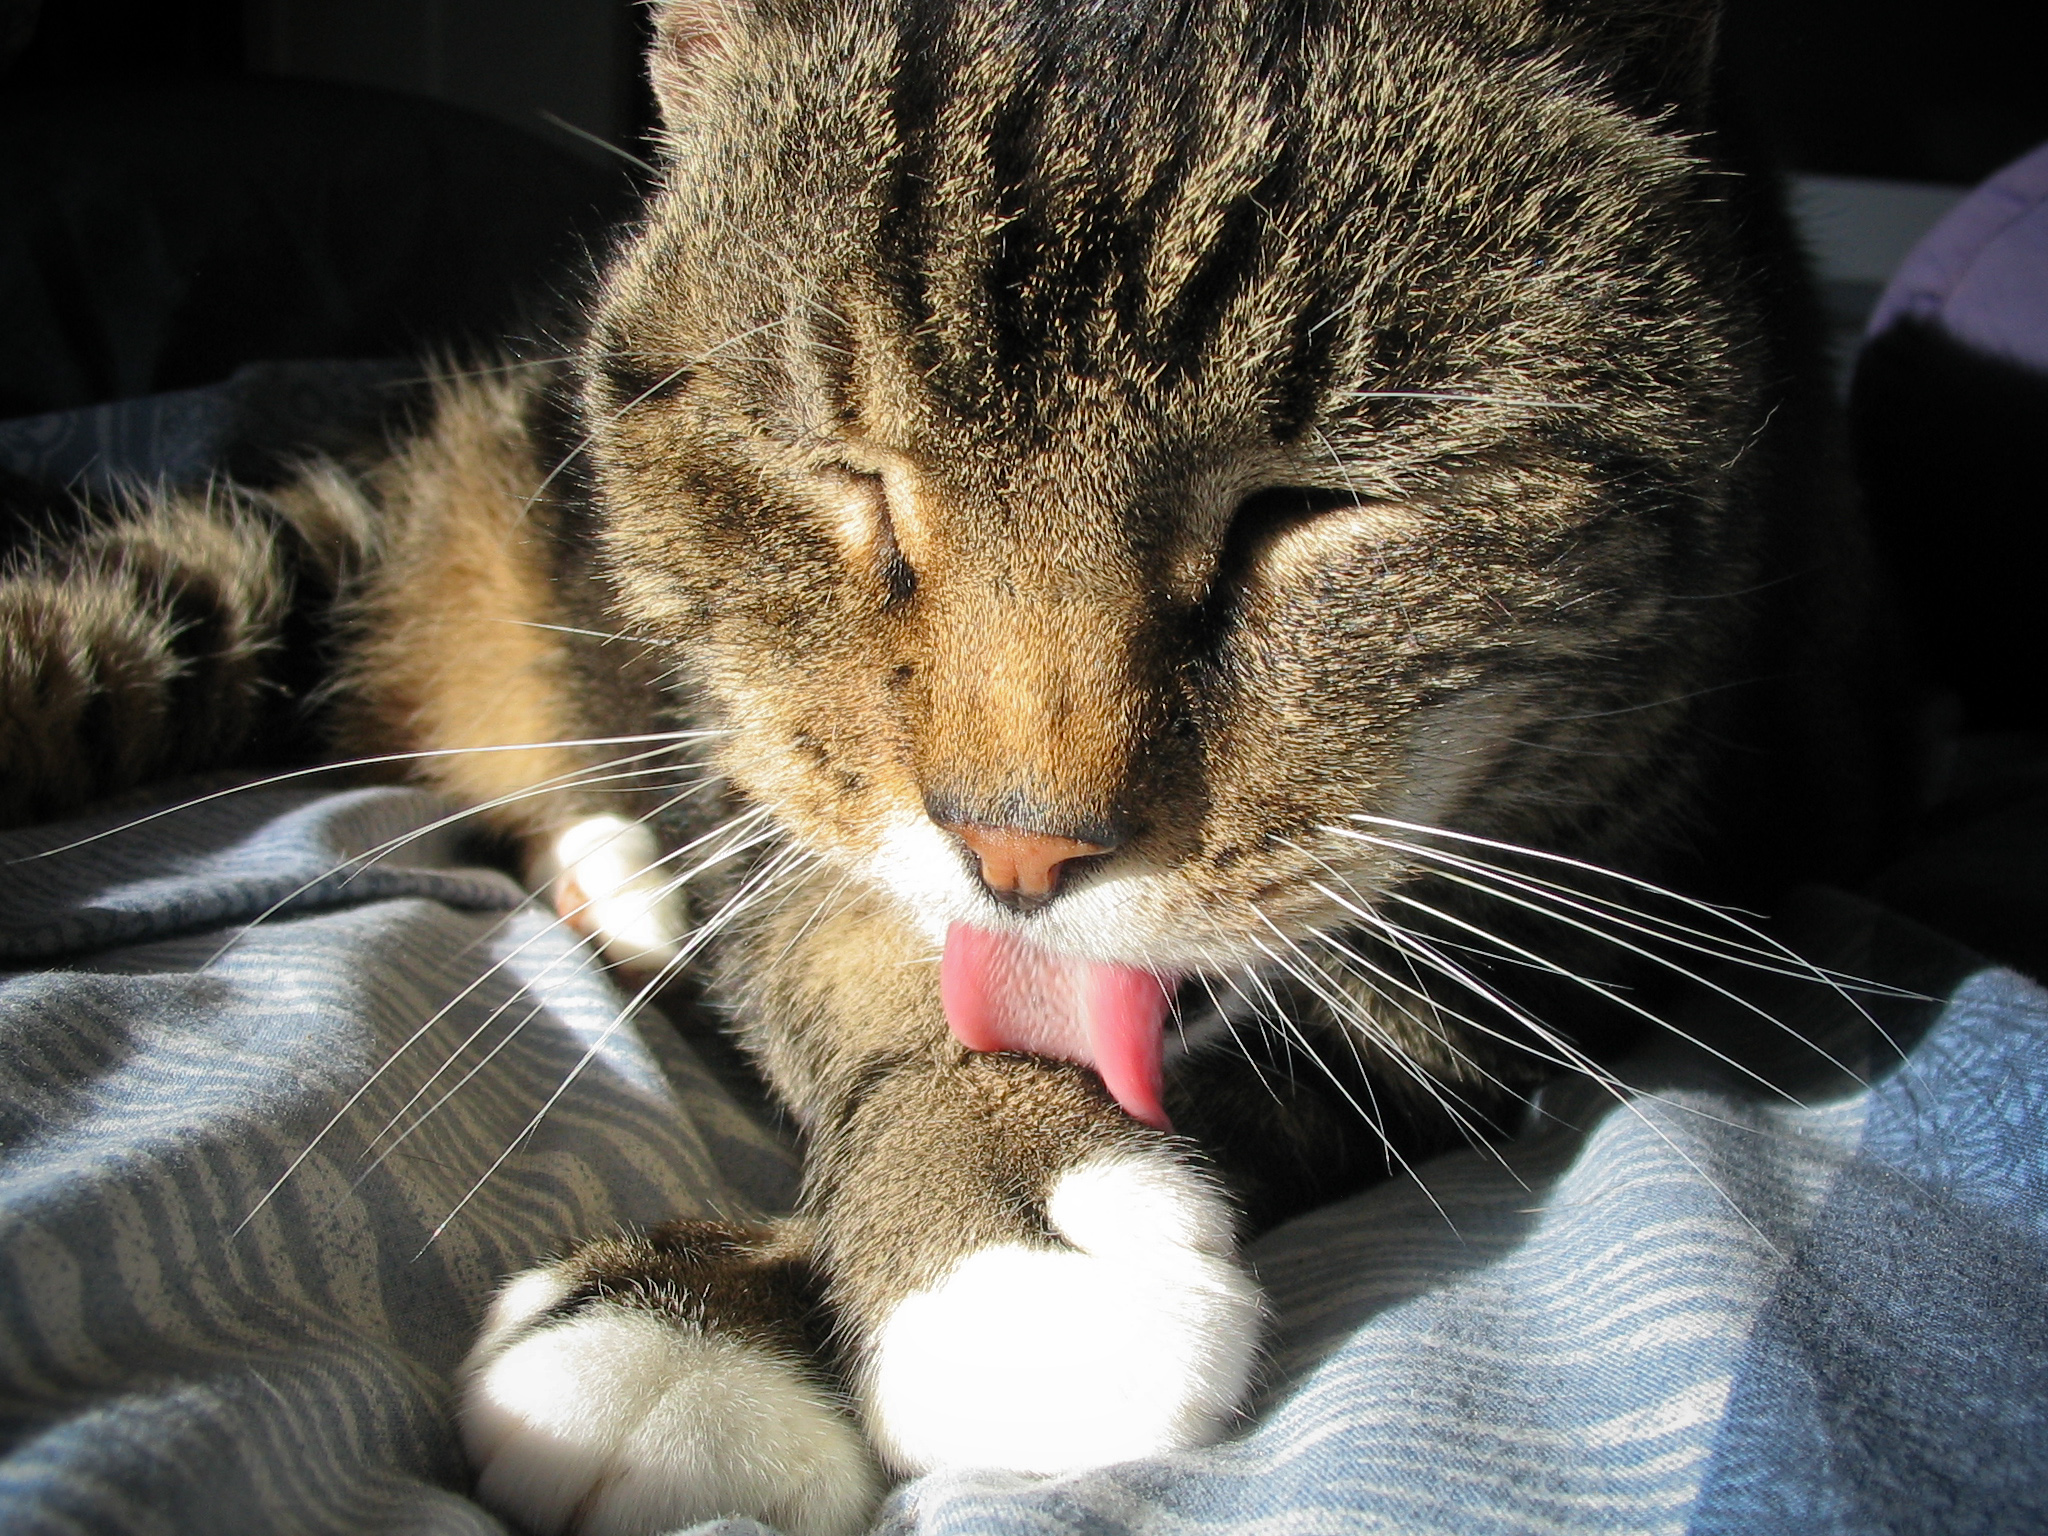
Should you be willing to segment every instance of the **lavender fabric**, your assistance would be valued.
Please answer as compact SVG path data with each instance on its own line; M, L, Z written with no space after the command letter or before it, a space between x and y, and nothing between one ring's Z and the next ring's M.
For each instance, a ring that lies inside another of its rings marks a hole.
M1960 203L1921 240L1894 275L1869 322L1868 335L1879 336L1907 317L1937 325L1956 340L2003 359L2048 371L2048 145L2043 145L1990 178Z

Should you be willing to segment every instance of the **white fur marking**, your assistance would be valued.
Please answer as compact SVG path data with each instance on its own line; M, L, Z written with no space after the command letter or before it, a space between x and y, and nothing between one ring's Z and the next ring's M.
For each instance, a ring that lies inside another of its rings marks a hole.
M472 1368L486 1355L495 1355L516 1336L568 1295L572 1284L558 1266L542 1266L515 1276L500 1288L487 1311L469 1361Z
M657 863L663 851L649 827L606 813L577 821L558 834L543 861L542 875L549 885L558 911L571 926L597 944L608 960L644 971L655 971L676 958L688 923L683 893L665 889L673 876L668 866Z
M869 866L874 880L895 893L931 944L943 945L949 922L957 920L979 921L983 906L994 906L977 892L958 848L928 819L919 816L891 823L883 829Z
M649 1536L724 1515L750 1515L795 1536L848 1536L865 1529L881 1490L871 1457L849 1420L791 1364L769 1352L636 1307L600 1306L510 1337L537 1313L530 1303L560 1282L545 1269L517 1278L502 1292L462 1373L461 1431L478 1474L477 1497L540 1536Z
M865 1394L869 1431L886 1460L907 1472L972 1465L1055 1473L1196 1446L1220 1437L1249 1383L1257 1352L1261 1307L1257 1289L1232 1256L1230 1214L1202 1179L1170 1161L1115 1158L1087 1164L1062 1176L1047 1203L1050 1223L1075 1251L1003 1243L961 1260L938 1285L902 1300L882 1329Z
M1123 867L1092 875L1043 911L1022 919L997 905L978 884L960 847L926 818L919 816L885 823L861 872L894 895L918 931L936 948L943 945L949 924L955 921L1019 933L1044 948L1073 956L1170 972L1208 968L1218 962L1218 948L1204 936L1206 927L1184 910L1185 876L1155 869Z

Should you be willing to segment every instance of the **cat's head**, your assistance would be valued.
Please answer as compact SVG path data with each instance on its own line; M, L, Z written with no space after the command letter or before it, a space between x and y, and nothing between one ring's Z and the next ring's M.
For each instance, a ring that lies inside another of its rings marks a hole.
M1692 143L1713 7L1526 0L1038 4L992 0L670 0L653 64L668 123L662 190L608 276L583 368L607 563L632 626L678 643L688 685L729 735L721 765L804 845L894 894L934 938L952 921L1020 932L1072 954L1176 970L1253 958L1272 932L1327 927L1406 867L1400 851L1352 837L1360 813L1623 858L1672 822L1693 778L1685 697L1718 684L1726 657L1756 540L1741 460L1765 413L1757 305L1709 163Z

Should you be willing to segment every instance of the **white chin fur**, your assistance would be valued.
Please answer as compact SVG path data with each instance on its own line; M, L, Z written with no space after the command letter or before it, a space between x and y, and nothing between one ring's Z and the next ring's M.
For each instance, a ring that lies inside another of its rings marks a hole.
M668 889L673 871L661 863L662 847L649 827L614 815L596 815L574 823L554 837L535 870L535 884L547 886L564 921L598 946L608 961L645 972L654 972L676 959L687 927L686 904L681 892Z
M869 1434L886 1460L907 1473L968 1465L1052 1474L1191 1447L1220 1437L1249 1384L1259 1342L1261 1307L1258 1290L1233 1258L1230 1214L1216 1193L1187 1169L1168 1161L1120 1157L1087 1164L1062 1176L1047 1203L1050 1222L1072 1251L1002 1244L971 1253L934 1286L903 1299L882 1329L865 1387Z
M565 1295L566 1285L549 1270L536 1270L514 1280L502 1291L462 1372L461 1427L478 1478L477 1497L537 1536L650 1536L725 1515L753 1516L793 1536L849 1536L866 1528L882 1489L871 1457L851 1422L793 1366L771 1353L649 1311L605 1304L527 1331L528 1323Z

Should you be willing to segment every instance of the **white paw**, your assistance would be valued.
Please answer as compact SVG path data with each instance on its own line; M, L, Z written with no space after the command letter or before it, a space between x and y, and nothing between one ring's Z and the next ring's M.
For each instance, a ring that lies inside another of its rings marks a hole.
M636 1307L603 1303L563 1320L529 1326L567 1293L568 1282L545 1268L518 1277L501 1292L462 1371L461 1425L465 1446L478 1473L477 1498L537 1536L650 1536L725 1515L750 1515L792 1536L847 1536L865 1529L882 1490L871 1456L848 1418L791 1363L757 1347Z
M1174 1163L1122 1158L1089 1163L1062 1176L1048 1201L1048 1218L1071 1251L1006 1244L980 1250L960 1262L935 1286L903 1299L882 1329L864 1393L870 1434L886 1460L907 1472L972 1465L1052 1474L1204 1444L1220 1437L1249 1384L1260 1335L1261 1305L1257 1288L1234 1259L1229 1211L1202 1179Z
M548 887L557 910L572 929L596 943L607 960L644 972L655 972L676 959L687 928L687 904L680 890L669 889L675 872L661 861L663 849L646 825L608 814L584 818L559 833L537 863L534 884Z

